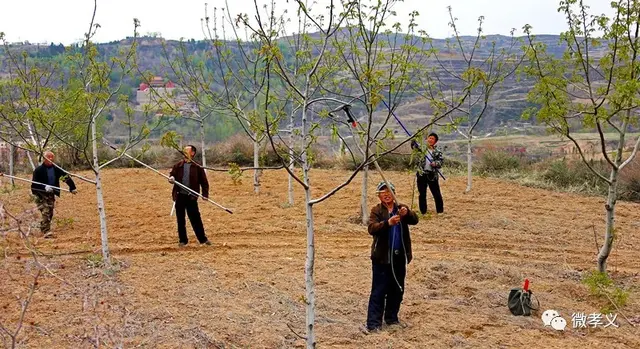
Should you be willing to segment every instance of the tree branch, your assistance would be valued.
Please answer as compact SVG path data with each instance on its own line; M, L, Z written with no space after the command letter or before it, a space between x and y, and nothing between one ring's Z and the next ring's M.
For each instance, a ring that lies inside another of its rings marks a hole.
M638 136L638 139L637 139L631 154L627 160L626 160L619 166L619 170L621 170L625 167L634 159L638 152L640 145L640 136Z

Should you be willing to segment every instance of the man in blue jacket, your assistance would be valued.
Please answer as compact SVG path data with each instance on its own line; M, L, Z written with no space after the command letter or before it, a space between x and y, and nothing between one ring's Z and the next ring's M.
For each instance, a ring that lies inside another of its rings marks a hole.
M393 184L389 182L389 189L384 181L378 184L377 189L378 196L381 202L371 209L368 228L369 234L373 236L371 248L372 272L372 286L369 300L366 330L370 332L381 329L383 318L387 325L400 325L398 314L403 297L406 271L406 265L410 263L412 259L411 239L408 225L416 225L419 221L418 216L405 205L400 203L396 205L390 190L395 191Z
M75 184L69 175L53 164L55 156L50 150L44 153L44 162L34 170L32 176L32 181L45 184L46 185L32 183L31 190L38 208L42 216L40 224L40 229L45 238L51 238L55 236L50 232L51 222L53 217L55 201L56 196L60 197L60 190L52 187L60 187L60 178L68 185L72 195L77 193Z

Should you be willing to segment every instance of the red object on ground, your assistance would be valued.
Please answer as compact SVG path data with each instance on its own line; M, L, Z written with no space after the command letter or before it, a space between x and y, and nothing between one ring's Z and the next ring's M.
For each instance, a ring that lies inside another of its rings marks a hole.
M525 292L528 291L529 284L529 280L527 279L525 279L524 286L523 288Z

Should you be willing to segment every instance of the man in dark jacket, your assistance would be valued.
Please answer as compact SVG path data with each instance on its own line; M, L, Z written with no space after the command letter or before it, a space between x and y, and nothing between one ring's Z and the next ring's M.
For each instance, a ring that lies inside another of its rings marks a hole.
M204 198L208 198L209 194L209 185L204 169L192 160L196 153L196 149L194 145L189 145L184 148L185 159L174 165L169 175L170 177L169 182L173 184L172 197L175 203L175 210L177 219L179 242L180 246L184 246L188 243L188 239L186 229L186 223L185 210L198 241L202 244L211 245L205 233L197 201L199 197L174 183L178 182L198 193L202 190L201 194Z
M381 203L372 208L369 220L368 231L373 237L371 248L372 272L372 285L368 308L366 327L367 331L375 331L381 329L383 318L387 325L395 325L400 324L398 314L403 297L406 271L406 265L410 263L412 259L411 239L408 225L416 225L419 221L418 216L410 210L408 206L400 203L396 205L389 189L384 181L377 185L377 192ZM390 182L391 189L395 194L395 189Z
M50 238L55 236L50 232L51 222L53 217L55 201L56 196L60 197L60 190L52 187L60 187L60 179L62 178L64 183L68 185L72 195L77 193L75 184L69 175L53 164L55 156L50 150L44 153L44 162L34 170L32 176L32 181L45 184L45 185L32 183L31 190L38 208L41 213L42 217L40 224L40 229L45 238Z
M430 133L427 137L425 146L421 147L415 140L411 142L411 147L418 150L420 154L420 160L418 164L418 170L416 174L417 180L417 184L419 195L418 199L420 212L425 215L427 211L427 205L426 192L428 187L433 195L437 213L443 213L444 210L443 199L439 184L439 175L437 171L441 168L444 160L442 153L437 147L438 137L437 133Z

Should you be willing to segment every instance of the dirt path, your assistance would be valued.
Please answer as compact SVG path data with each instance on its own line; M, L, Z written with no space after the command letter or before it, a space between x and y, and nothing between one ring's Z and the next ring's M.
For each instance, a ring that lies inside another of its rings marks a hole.
M448 347L501 348L563 348L606 345L611 348L631 348L640 342L640 327L633 328L618 314L619 328L572 329L571 313L596 313L607 303L590 295L588 288L580 282L581 274L595 269L594 225L600 245L604 224L602 199L555 193L488 179L475 179L474 192L464 195L465 178L451 178L442 184L446 214L424 219L412 229L414 260L408 267L406 293L400 315L410 326L405 329L385 329L382 333L366 335L358 330L365 320L371 277L369 254L370 238L365 227L350 223L359 210L359 176L350 186L315 208L316 237L317 329L318 347L363 348L444 348ZM302 191L296 186L296 205L287 209L285 172L264 173L260 196L254 196L248 173L237 187L225 173L209 173L212 198L235 211L233 216L201 200L200 207L212 246L199 246L189 226L190 245L178 249L174 218L169 216L171 208L170 187L163 178L143 169L106 170L104 181L110 243L114 258L122 263L122 270L110 278L88 265L95 257L88 252L44 258L58 275L73 285L66 285L49 275L41 280L23 331L26 347L91 347L98 336L108 348L122 341L126 347L224 347L279 348L300 347L304 343L287 326L304 336L304 305L305 221ZM78 196L65 195L56 203L57 239L36 241L44 253L99 250L99 233L94 194L88 184L81 182ZM629 292L628 305L622 310L629 318L640 318L640 258L640 204L620 203L617 208L617 223L621 238L608 262L613 278ZM18 239L11 234L3 243L9 257L2 260L0 291L1 321L10 323L17 315L15 296L26 292L28 263ZM527 277L544 310L556 308L569 324L563 333L544 326L539 316L513 317L505 306L509 289L520 286ZM313 170L314 195L319 196L347 177L347 172ZM411 175L390 171L387 175L396 184L400 201L411 204ZM11 212L33 207L25 198L25 186L11 194L2 194L0 198ZM377 203L373 191L379 177L372 173L370 205Z

